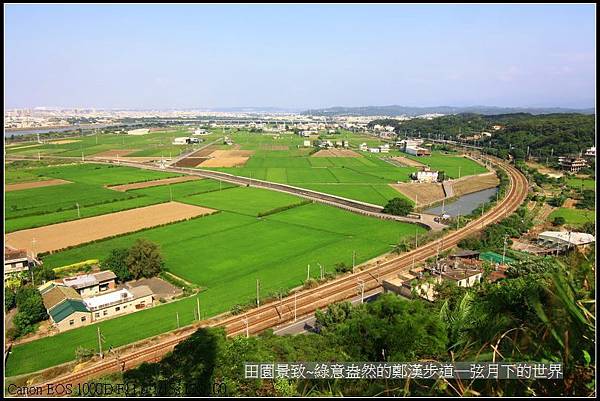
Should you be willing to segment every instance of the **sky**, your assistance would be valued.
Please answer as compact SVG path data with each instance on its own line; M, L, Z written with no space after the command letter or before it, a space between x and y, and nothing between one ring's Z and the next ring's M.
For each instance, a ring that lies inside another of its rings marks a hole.
M478 105L511 107L595 107L595 5L352 5L12 5L5 5L4 46L5 108L49 107L144 108L176 109L181 108L271 107L304 109L337 106L397 105L410 106L461 106Z

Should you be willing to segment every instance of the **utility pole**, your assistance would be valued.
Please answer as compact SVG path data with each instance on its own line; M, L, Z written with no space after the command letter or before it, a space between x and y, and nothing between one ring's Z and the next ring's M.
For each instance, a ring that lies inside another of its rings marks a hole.
M197 298L197 310L198 318L199 322L201 320L201 316L200 307L199 298Z
M179 315L178 312L176 312L177 328L181 328L180 327Z
M458 169L458 177L460 180L461 176L461 166L459 166Z
M78 218L82 217L80 215L80 207L78 203L76 203Z
M35 248L36 240L34 236L32 239L32 252L35 259L37 255L36 256Z
M323 267L320 263L316 263L319 265L320 269L320 277L322 281L324 277L323 272Z
M418 248L418 232L416 228L415 231L415 249Z
M362 280L360 280L359 285L361 292L361 304L364 303L364 281Z
M352 270L354 274L355 265L356 253L356 252L357 251L353 250L352 257Z
M297 318L297 292L294 292L294 322L296 322Z
M102 345L102 341L101 336L100 327L97 327L98 344L99 348L99 353L101 358L103 358Z
M245 324L245 328L246 338L249 338L249 332L248 321L247 317L243 319L243 321Z
M260 306L259 289L260 289L259 284L259 279L257 279L256 282L257 298L257 304L258 308Z
M310 264L308 264L307 267L307 282L310 278Z
M503 254L502 259L502 264L506 263L505 262L505 258L507 242L508 235L505 235L504 238Z

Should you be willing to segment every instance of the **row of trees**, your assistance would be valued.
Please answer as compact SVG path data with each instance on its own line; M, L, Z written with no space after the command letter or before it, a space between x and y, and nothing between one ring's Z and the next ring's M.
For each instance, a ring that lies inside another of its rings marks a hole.
M106 259L101 262L102 268L113 271L117 277L118 281L122 282L134 279L147 278L157 276L164 270L165 264L158 245L150 241L143 239L138 239L129 249L123 248L113 249L109 254Z
M377 124L394 126L399 136L438 136L448 139L457 139L460 135L468 136L485 131L494 133L490 138L481 138L479 144L487 148L498 156L504 158L510 153L515 159L522 159L526 156L528 151L539 157L559 156L573 154L577 154L582 150L595 145L595 116L574 113L562 114L564 113L537 115L523 113L492 115L483 115L466 113L440 117L429 120L416 118L408 121L402 121L391 119L374 120L369 123L371 127ZM503 128L497 131L491 128L497 124Z

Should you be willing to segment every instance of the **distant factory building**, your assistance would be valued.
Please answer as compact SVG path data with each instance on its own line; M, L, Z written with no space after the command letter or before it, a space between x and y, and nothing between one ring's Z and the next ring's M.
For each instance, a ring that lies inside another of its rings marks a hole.
M366 143L361 143L359 146L359 150L362 151L367 151L368 149L368 147Z

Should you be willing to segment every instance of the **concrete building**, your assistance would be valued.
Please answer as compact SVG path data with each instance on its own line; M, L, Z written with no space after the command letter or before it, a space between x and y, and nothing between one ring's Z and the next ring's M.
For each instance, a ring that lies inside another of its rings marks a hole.
M141 128L139 129L135 129L127 131L127 134L130 135L145 135L149 133L149 129L147 128Z
M127 289L125 288L120 290L111 292L86 299L83 301L89 311L93 314L92 318L94 322L100 320L123 314L132 312L151 307L153 303L153 294L148 286L140 286Z
M565 248L572 247L584 247L595 242L595 238L592 234L578 232L550 231L546 231L538 234L538 244L545 247L558 246Z
M74 289L83 297L88 297L109 291L114 290L116 285L115 283L116 275L111 271L106 270L101 272L65 278L62 281L63 284Z
M584 154L587 157L595 157L596 155L596 151L595 146L587 149L586 150Z
M415 180L420 183L434 183L438 181L438 175L439 175L438 171L431 171L429 168L425 167L420 171L418 171L412 174L413 181L414 180Z
M559 157L559 163L562 169L574 173L579 172L583 168L587 167L587 161L580 157L574 157L570 156L568 157Z
M362 151L367 151L368 149L368 147L366 143L361 143L359 146L359 150Z
M374 153L380 153L380 151L379 147L375 147L373 148L369 148L369 152Z
M410 146L406 146L404 150L404 152L415 156L430 156L431 154L430 150L420 147Z
M388 144L382 144L384 145L380 145L379 148L380 153L389 153L390 149Z
M15 249L4 246L4 281L8 280L12 276L18 275L22 272L28 272L35 264L33 259L29 257L26 250L22 249Z
M209 133L209 131L205 129L199 129L199 128L195 130L193 135L198 136L204 135L208 135Z
M175 145L185 145L189 143L188 140L191 138L187 137L176 137L175 139L174 137L172 144Z
M309 140L304 140L303 142L303 146L306 147L311 147L311 141Z

